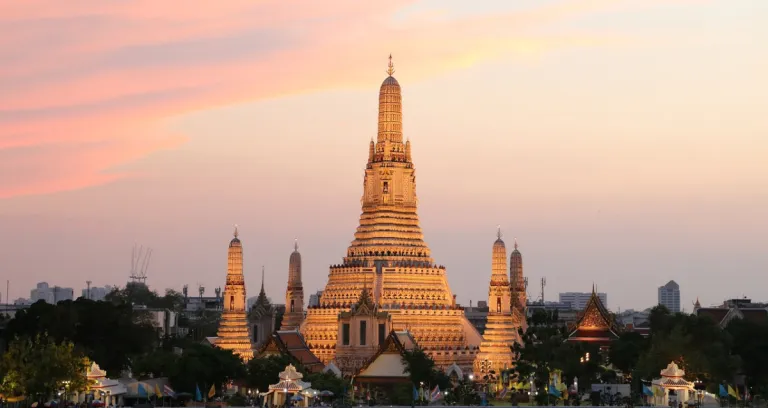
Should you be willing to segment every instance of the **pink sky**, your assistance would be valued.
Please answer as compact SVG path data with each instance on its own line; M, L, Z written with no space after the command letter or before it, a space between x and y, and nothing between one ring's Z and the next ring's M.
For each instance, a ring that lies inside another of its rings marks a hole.
M127 2L71 1L66 3L0 1L0 117L0 255L3 277L11 281L11 298L26 296L37 281L80 289L88 279L97 285L125 283L134 241L155 248L149 283L156 288L223 284L226 250L233 222L241 225L250 293L256 294L260 265L266 265L270 296L282 299L292 238L299 237L307 292L322 288L329 264L339 262L356 226L368 140L375 132L377 90L391 51L404 92L404 129L413 142L423 229L438 263L447 265L450 283L462 303L485 298L490 274L490 252L497 224L502 224L508 238L518 236L530 281L547 276L546 298L552 300L559 291L588 291L593 281L609 294L610 308L647 307L655 302L656 288L672 278L681 284L685 306L699 296L704 304L744 295L760 299L768 258L762 234L768 227L768 121L763 111L768 101L768 27L768 5L761 1L646 0L490 1L474 6L459 0L286 2L232 0L215 4L144 1Z

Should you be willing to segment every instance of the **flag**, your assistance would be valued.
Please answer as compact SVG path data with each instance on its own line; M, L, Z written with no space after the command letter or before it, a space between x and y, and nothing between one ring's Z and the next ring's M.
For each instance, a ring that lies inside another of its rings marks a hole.
M155 387L155 394L158 398L162 398L163 396L162 392L161 392L158 384L156 382Z
M552 384L550 384L549 389L549 394L558 398L562 397L560 391L556 389L556 387Z
M741 399L738 393L737 393L729 384L727 388L728 390L728 394L738 400L742 400Z
M414 384L413 389L413 399L414 401L419 399L419 394L417 389Z
M164 387L163 391L166 396L173 397L175 396L175 392L173 390L170 386L166 384Z
M498 398L502 399L505 398L508 392L508 388L505 386L500 392L498 396Z
M141 397L148 398L148 394L144 384L142 383L138 383L138 395Z
M654 392L649 388L645 385L643 385L643 394L645 394L647 396L654 396Z
M723 384L720 384L719 387L719 396L722 397L726 397L728 396L728 392Z
M424 389L420 387L419 390L419 399L422 400L423 400L425 395L424 394Z
M432 391L430 396L430 400L432 401L436 401L441 398L442 395L440 391L439 386L436 386Z
M216 393L214 385L212 385L208 393L208 398L212 398L214 397Z
M202 397L201 392L198 385L196 383L196 387L195 400L199 402L200 401L202 401Z

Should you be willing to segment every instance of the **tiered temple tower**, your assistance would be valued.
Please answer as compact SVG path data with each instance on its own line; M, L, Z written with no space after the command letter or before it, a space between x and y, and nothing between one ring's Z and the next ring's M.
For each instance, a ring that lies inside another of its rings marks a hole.
M238 230L235 226L234 237L229 244L228 257L228 266L224 296L224 308L218 330L218 337L215 344L221 348L231 350L237 354L246 362L253 357L253 348L245 309L246 305L246 291L244 282L242 248L241 242L238 237Z
M262 266L262 280L260 292L254 305L248 313L248 318L251 328L252 342L255 350L267 342L272 334L275 330L276 311L266 295L264 287L264 269Z
M511 306L511 300L510 284L507 277L506 248L499 228L498 237L493 246L492 255L492 272L489 286L488 303L489 308L486 329L483 335L483 341L480 346L480 350L474 363L474 372L481 378L491 370L495 371L496 375L500 375L502 370L511 368L514 361L513 354L511 347L520 340L518 331L519 325L514 316Z
M509 275L512 307L513 312L519 313L518 318L522 319L520 323L525 328L526 324L525 315L526 317L527 301L527 287L523 272L523 263L522 256L518 248L518 243L515 237L514 248L510 256L510 271Z
M457 306L447 281L445 267L436 265L425 242L418 222L414 164L411 159L410 141L403 142L401 96L400 84L392 75L394 71L390 55L388 75L381 85L379 96L378 132L376 141L370 143L364 181L360 222L352 241L341 264L331 266L327 284L320 299L320 306L308 309L307 317L301 329L314 354L326 363L334 359L339 329L339 314L350 310L364 289L370 290L372 300L380 310L392 314L392 330L408 330L422 349L432 356L438 366L445 368L455 362L464 369L470 369L481 337L474 327L468 322L461 307Z
M304 318L304 308L303 310L304 299L302 279L302 271L301 256L298 250L298 244L296 240L294 250L290 256L289 261L289 267L288 282L286 292L286 309L280 330L295 330L299 328Z

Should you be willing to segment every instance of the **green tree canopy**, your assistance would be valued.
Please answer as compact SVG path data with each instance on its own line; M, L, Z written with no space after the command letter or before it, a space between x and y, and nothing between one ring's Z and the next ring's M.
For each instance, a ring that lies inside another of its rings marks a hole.
M75 301L66 301L53 305L38 301L25 310L20 310L8 324L3 334L7 342L17 337L26 337L33 338L40 334L46 333L57 342L70 341L91 360L96 362L111 375L119 375L121 370L129 367L131 357L143 355L153 349L157 342L157 335L154 328L147 323L141 323L137 314L130 305L123 304L117 305L107 302L79 299Z
M64 342L57 344L54 339L45 334L39 334L32 338L17 338L10 343L9 348L0 361L0 371L2 378L0 389L5 395L12 396L25 395L34 400L39 401L46 400L66 385L68 391L84 391L87 387L85 374L89 365L89 360L76 351L74 345L70 342Z

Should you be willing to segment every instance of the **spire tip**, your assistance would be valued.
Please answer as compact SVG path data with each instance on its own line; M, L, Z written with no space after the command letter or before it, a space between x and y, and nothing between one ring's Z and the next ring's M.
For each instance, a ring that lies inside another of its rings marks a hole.
M387 73L390 77L395 72L394 67L392 60L392 55L390 52L389 59Z
M238 225L236 224L234 224L234 237L237 238L238 238L239 233L238 232Z

